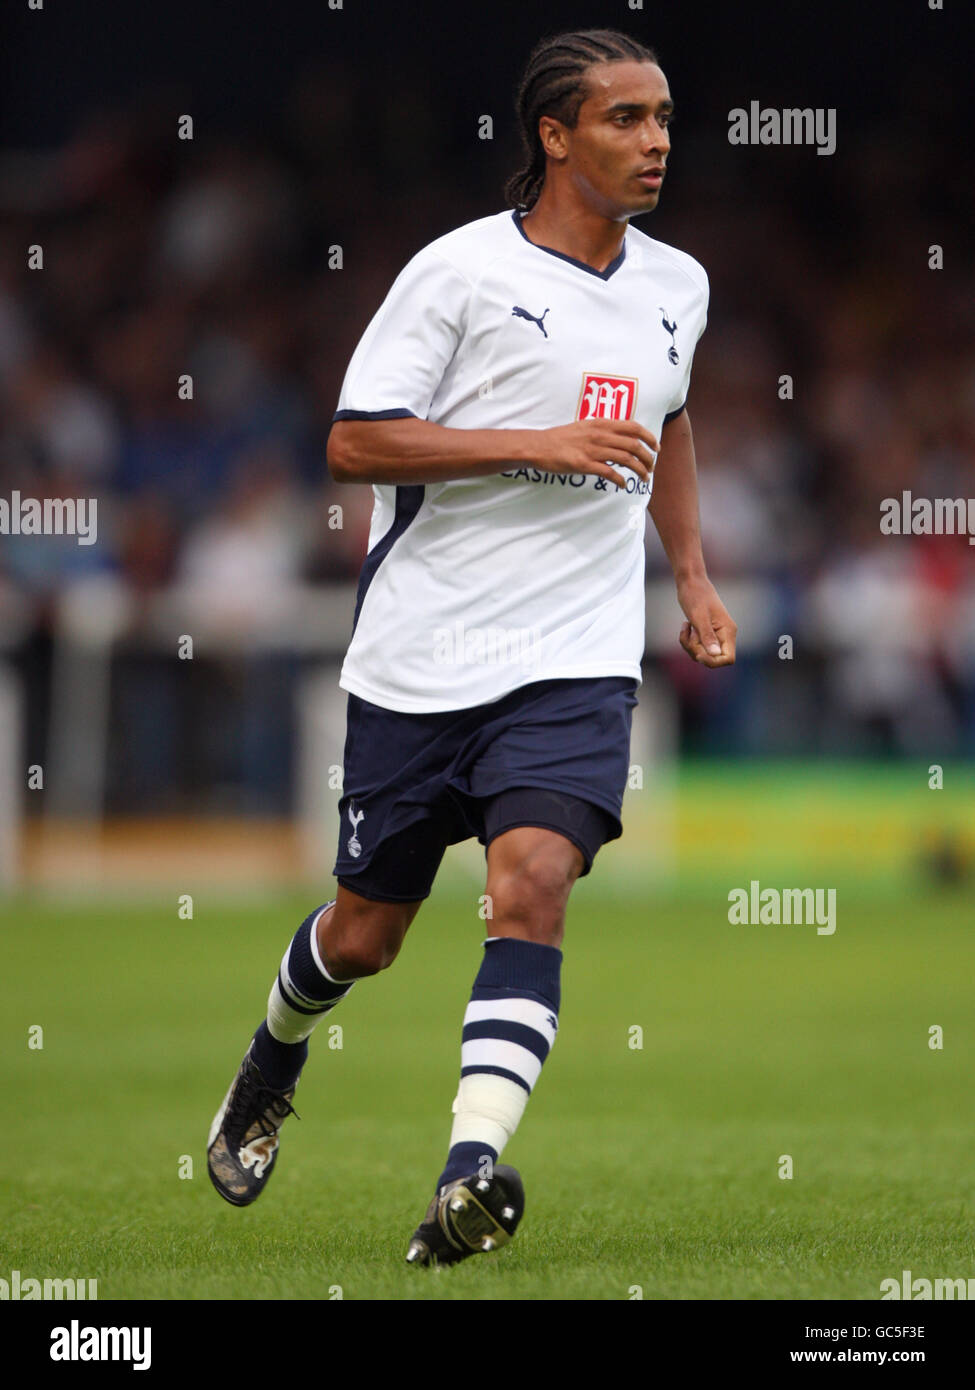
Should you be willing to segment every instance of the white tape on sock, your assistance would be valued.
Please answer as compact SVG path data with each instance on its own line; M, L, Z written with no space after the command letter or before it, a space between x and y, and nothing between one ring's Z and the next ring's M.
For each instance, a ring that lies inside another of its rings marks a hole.
M309 1037L323 1015L308 1015L295 1011L283 997L276 979L269 994L267 1010L267 1024L270 1034L279 1042L293 1044L300 1042Z
M452 1109L455 1116L449 1145L470 1142L482 1142L500 1155L505 1145L514 1133L523 1114L529 1095L524 1087L506 1078L487 1073L477 1073L461 1078Z

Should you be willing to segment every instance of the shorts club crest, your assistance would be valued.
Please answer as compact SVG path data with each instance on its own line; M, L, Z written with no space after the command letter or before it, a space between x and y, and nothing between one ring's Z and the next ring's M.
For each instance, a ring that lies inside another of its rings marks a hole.
M351 805L348 810L348 816L353 828L353 832L347 843L348 853L354 858L359 858L362 852L362 846L357 833L359 823L365 818L365 812L361 811L356 812Z

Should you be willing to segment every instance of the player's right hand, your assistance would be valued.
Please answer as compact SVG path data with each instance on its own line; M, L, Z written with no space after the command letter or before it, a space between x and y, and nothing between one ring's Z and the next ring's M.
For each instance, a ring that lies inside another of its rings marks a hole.
M626 479L610 465L616 463L629 468L645 481L650 481L660 445L655 436L640 423L630 420L592 419L537 431L537 446L530 461L543 470L562 474L581 473L602 476L621 488L626 486Z

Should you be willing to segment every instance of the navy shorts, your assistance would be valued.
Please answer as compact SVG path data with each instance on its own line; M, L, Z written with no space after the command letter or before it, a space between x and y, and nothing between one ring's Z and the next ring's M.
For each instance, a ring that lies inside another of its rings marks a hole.
M581 849L586 875L601 844L621 836L620 812L629 769L630 730L637 682L629 676L533 681L491 704L444 712L413 714L392 711L349 694L338 852L333 874L342 885L362 896L383 901L418 901L428 896L447 846L475 836L485 847L499 834L518 825L541 826L563 834Z

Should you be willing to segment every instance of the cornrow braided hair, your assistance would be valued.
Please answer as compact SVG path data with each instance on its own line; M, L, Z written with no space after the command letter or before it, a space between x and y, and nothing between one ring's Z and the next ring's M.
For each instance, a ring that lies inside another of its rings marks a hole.
M505 183L504 194L509 206L530 210L538 199L545 177L546 158L537 127L541 116L551 116L570 128L575 127L580 107L589 93L585 75L590 66L603 62L623 61L658 62L655 52L618 30L594 29L559 34L541 40L531 53L517 93L516 106L527 163Z

